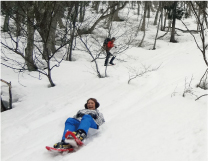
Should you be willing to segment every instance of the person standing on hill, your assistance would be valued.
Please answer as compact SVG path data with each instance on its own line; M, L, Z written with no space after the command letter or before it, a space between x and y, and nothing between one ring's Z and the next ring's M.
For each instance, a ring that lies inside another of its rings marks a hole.
M115 58L115 55L114 57L110 52L111 48L115 47L114 46L115 37L113 37L113 38L106 42L105 48L107 55L105 61L104 66L107 66L108 65L108 61L111 55L112 56L113 56L111 59L109 63L109 64L114 65L115 65L113 62Z

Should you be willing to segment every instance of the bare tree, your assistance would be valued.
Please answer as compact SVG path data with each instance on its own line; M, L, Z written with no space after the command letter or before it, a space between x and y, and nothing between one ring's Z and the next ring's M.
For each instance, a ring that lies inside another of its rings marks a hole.
M73 6L73 11L70 13L68 13L68 19L70 22L70 27L71 25L70 31L70 35L71 35L69 43L69 51L67 52L67 56L66 60L72 61L72 47L75 35L76 27L76 23L78 15L78 12L79 2L73 2L74 8Z
M59 17L59 12L64 10L60 4L62 2L57 2L25 2L23 6L19 5L19 8L15 7L15 14L22 14L23 11L27 18L25 23L20 23L23 35L20 39L15 33L13 29L13 24L9 25L9 31L3 35L1 40L2 48L2 60L1 64L11 68L20 72L27 70L34 70L47 77L52 87L55 85L52 79L52 74L51 72L54 67L58 67L63 60L66 54L62 54L62 58L57 58L56 55L62 48L68 44L70 38L64 35L70 35L67 30L66 33L59 33L57 38L55 34L59 32L57 29L57 24ZM26 62L22 64L22 61L16 60L15 57L7 57L5 53L9 51L21 57ZM13 15L9 17L16 22L17 18ZM34 36L35 31L38 31L39 35L37 34ZM61 41L55 41L55 38L60 40ZM56 49L55 44L57 47Z
M201 41L201 45L199 45L199 42L198 42L193 34L188 28L185 23L181 20L181 21L187 29L189 32L193 37L198 48L201 52L202 53L205 64L208 66L208 62L206 54L206 41L207 37L205 35L205 28L206 22L205 22L204 18L204 16L206 20L208 18L208 14L206 12L206 8L202 7L203 2L189 2L190 5L192 9L192 13L193 12L199 26L199 29ZM208 83L206 83L207 79L207 69L206 71L201 79L199 84L198 87L200 87L204 89L206 89L206 86L203 85ZM201 9L203 14L203 18L201 18L201 14L198 12L197 11L195 7L194 3ZM204 83L200 83L202 82L203 79L204 81ZM205 23L204 25L204 21Z
M157 8L157 10L154 21L153 25L157 25L159 12L161 11L161 2L159 2L159 4Z
M124 8L128 2L126 0L121 6L117 7L114 11L114 13L108 13L110 9L115 8L113 7L118 6L119 2L117 2L112 5L108 7L107 8L101 15L93 24L90 28L86 29L79 29L78 31L79 35L84 34L88 34L92 33L92 32L100 21L110 17L111 16L116 12Z
M98 65L96 59L95 59L91 50L88 43L88 37L87 35L84 39L81 34L80 36L79 34L79 38L80 40L83 44L86 50L90 55L92 57L94 64L95 62L97 76L100 78L102 78L102 74L101 76Z
M173 6L173 14L172 27L171 35L170 42L177 42L175 39L175 31L176 19L176 15L175 17L176 13L177 1L174 1L172 8Z
M35 30L33 25L34 23L34 6L32 1L27 3L27 12L26 10L27 14L26 13L27 19L27 47L25 49L25 56L26 64L28 68L29 71L33 71L37 70L37 66L35 65L33 57L34 41L34 34Z
M156 48L156 42L158 34L160 24L161 16L162 18L162 14L161 12L158 24L157 31L155 38L154 47L153 45L153 50L157 49Z

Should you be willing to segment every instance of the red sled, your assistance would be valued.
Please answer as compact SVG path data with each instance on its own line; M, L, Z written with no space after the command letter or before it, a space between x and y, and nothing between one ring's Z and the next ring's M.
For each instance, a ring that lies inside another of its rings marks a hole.
M76 141L77 145L82 146L83 145L83 142L79 139L76 137L76 135L72 132L71 131L68 131L66 132L65 137L66 139L71 139L71 137ZM72 136L70 137L70 136Z
M46 145L46 149L49 151L56 152L71 152L75 150L73 148L65 149L60 149L47 146Z
M67 131L65 135L66 140L67 139L71 139L75 140L76 143L74 144L78 144L76 145L80 146L84 145L82 141L77 138L75 134L70 131ZM56 152L70 152L74 151L74 148L63 149L59 148L55 148L47 146L46 145L46 149L49 151Z

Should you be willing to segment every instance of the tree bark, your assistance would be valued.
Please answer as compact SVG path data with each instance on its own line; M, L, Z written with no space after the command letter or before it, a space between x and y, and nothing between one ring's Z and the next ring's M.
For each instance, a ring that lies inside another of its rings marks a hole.
M37 68L35 64L33 59L34 37L34 33L35 31L33 26L34 22L34 9L33 2L28 2L29 4L27 8L27 35L28 33L27 38L27 46L25 50L25 58L26 64L28 68L29 71L33 71L37 70Z
M159 12L161 9L161 3L159 1L159 4L156 14L153 25L157 25Z
M143 20L142 24L141 31L145 31L146 19L147 3L149 3L145 1L144 3L145 3L144 11Z
M153 50L157 49L156 48L156 42L158 34L160 22L162 13L161 12L158 24L157 31L155 38L154 47L153 45Z
M150 9L152 4L151 1L147 1L147 18L150 18Z
M8 32L9 30L9 14L7 12L4 20L3 31L4 32Z
M174 42L173 43L177 42L175 39L175 29L176 19L176 15L175 17L176 13L177 1L175 1L173 5L174 9L173 10L173 15L172 28L170 42Z
M137 15L140 15L140 8L141 2L139 1L137 1L138 8L137 9Z
M16 22L15 20L16 26L16 37L21 36L21 29L22 15L24 14L21 14L21 8L20 10L21 3L20 5L21 2L16 1L15 3L17 8L16 13Z
M72 50L73 44L75 33L76 25L76 21L78 14L78 12L79 2L77 2L74 7L75 7L74 12L72 18L72 27L70 37L71 35L70 41L70 45L69 43L70 48L69 49L69 53L67 54L68 56L67 57L68 59L66 60L72 61Z

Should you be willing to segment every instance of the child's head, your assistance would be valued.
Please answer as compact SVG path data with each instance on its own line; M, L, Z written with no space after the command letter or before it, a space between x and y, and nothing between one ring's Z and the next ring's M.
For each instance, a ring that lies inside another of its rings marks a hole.
M100 105L95 98L89 98L87 101L86 105L85 103L85 108L88 109L93 110L97 109Z

